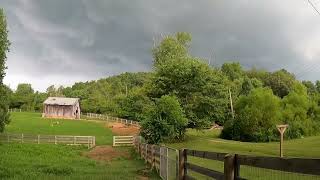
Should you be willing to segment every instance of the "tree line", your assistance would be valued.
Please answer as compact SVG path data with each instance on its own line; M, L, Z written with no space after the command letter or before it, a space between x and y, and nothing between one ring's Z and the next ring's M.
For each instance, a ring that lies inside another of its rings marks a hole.
M215 123L225 127L221 134L222 138L245 141L272 141L278 139L276 124L289 124L286 138L298 138L318 134L320 122L320 81L298 81L293 74L283 69L272 72L255 68L245 69L237 62L224 63L221 67L210 66L205 59L192 56L189 52L191 40L191 35L187 33L178 33L171 36L166 36L152 51L154 62L152 72L125 73L95 81L79 82L70 87L58 87L50 86L45 93L34 92L30 84L20 84L15 92L6 87L8 96L10 108L20 108L24 110L32 110L41 111L43 101L50 96L77 97L81 99L81 107L83 112L90 112L106 114L141 121L142 126L141 133L149 142L156 143L168 140L184 140L186 128L204 129L209 128ZM231 110L231 103L235 106Z

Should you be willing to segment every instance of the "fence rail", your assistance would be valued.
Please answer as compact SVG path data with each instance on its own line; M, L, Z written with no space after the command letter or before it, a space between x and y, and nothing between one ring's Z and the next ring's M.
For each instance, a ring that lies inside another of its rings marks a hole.
M125 119L111 116L102 114L90 113L81 113L81 118L86 119L98 120L110 122L115 122L129 125L140 126L139 122L137 121ZM12 109L8 109L8 112L25 112L21 109L18 109L14 108ZM37 111L26 111L29 112L39 112ZM40 111L39 113L41 113Z
M131 125L140 126L140 125L138 121L131 120L115 117L110 116L102 114L88 113L83 113L81 114L82 118L86 119L90 119L106 121L111 122L116 122L124 124Z
M46 144L55 144L76 145L85 145L89 147L87 148L91 148L95 146L95 136L81 136L61 135L42 135L22 134L9 134L5 133L7 134L0 134L0 142L5 143L15 142L24 143Z
M305 174L320 179L320 159L314 159L292 158L270 157L254 156L233 154L219 153L184 149L180 151L180 168L179 175L180 179L195 179L189 174L188 170L190 170L211 178L218 179L232 180L237 179L237 180L246 179L242 177L240 167L243 165L247 166L260 168L274 170L282 172L297 173ZM188 162L188 156L192 156L200 158L213 160L220 161L224 162L224 172L221 172L196 165Z
M136 137L134 141L134 146L136 150L144 160L154 168L156 169L162 179L166 180L177 179L181 180L192 179L197 179L191 171L209 178L220 180L237 180L252 179L252 177L246 177L249 167L257 168L261 168L261 170L267 178L270 178L272 174L277 179L292 179L292 177L296 177L304 179L320 179L320 159L290 158L272 157L254 156L222 153L184 149L178 150L167 147L147 144L142 142L140 137ZM222 170L209 169L208 167L203 167L188 160L190 156L198 158L211 160L220 162L223 166Z
M113 146L133 146L134 144L134 136L113 136Z

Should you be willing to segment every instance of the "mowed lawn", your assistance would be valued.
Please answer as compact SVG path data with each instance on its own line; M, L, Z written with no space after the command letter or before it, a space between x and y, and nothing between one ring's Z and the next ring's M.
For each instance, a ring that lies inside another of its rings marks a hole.
M40 144L0 143L0 179L72 179L76 180L81 179L95 179L126 180L146 178L153 179L159 179L155 173L146 169L146 165L133 150L132 148L115 148L112 156L111 160L103 160L97 161L86 156L90 150L83 146L70 146L64 145ZM97 144L110 147L112 140L112 133L110 129L105 127L105 123L94 122L90 122L83 120L54 120L42 118L39 113L11 113L11 123L6 128L7 133L43 134L62 135L91 135L96 136ZM107 156L109 154L102 152L96 156ZM51 127L51 122L58 122L60 123ZM113 154L121 154L118 156Z
M263 143L255 143L226 140L219 138L220 130L208 130L204 131L190 130L187 131L187 138L185 142L166 144L168 146L178 149L184 148L198 150L227 153L251 155L264 156L279 156L279 142ZM284 156L287 157L314 158L320 158L320 136L315 136L313 137L307 137L302 139L290 140L285 140L284 147ZM316 179L320 180L320 176L317 177L309 175L305 175L264 169L245 166L241 166L240 171L240 176L244 178L251 179L267 180L270 179L286 179L291 180L296 179L303 180ZM197 165L218 171L223 172L223 162L197 158L189 156L187 160ZM199 179L210 179L198 174L190 171L191 175Z
M110 129L105 127L105 122L92 122L84 120L78 120L56 119L50 119L42 118L40 113L33 113L23 112L21 113L17 112L15 113L11 113L11 121L9 125L5 127L5 132L12 133L38 134L51 135L71 135L96 136L96 145L106 144L111 145L112 143L112 133Z
M220 130L207 130L203 131L191 130L189 129L187 132L187 138L184 142L167 144L165 145L179 149L184 148L207 151L229 153L233 153L249 155L272 156L279 156L279 142L261 143L242 142L229 140L226 140L219 138ZM311 137L306 137L301 139L289 140L284 140L284 156L287 157L317 158L320 158L320 136L315 136Z

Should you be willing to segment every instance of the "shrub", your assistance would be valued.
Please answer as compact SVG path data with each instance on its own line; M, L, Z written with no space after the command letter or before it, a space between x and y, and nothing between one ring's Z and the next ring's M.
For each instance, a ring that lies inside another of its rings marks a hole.
M183 110L178 100L175 96L170 96L166 95L159 98L161 99L156 99L154 106L150 106L146 113L145 118L141 124L141 135L145 138L148 143L157 143L161 142L165 140L171 140L176 139L180 140L184 138L185 132L186 127L188 123Z
M237 115L234 120L228 120L222 132L221 137L227 139L239 140L244 141L270 141L277 138L278 134L276 131L276 126L280 120L281 116L280 107L280 99L273 94L271 89L265 88L258 88L251 91L248 96L241 96L237 102L235 108Z

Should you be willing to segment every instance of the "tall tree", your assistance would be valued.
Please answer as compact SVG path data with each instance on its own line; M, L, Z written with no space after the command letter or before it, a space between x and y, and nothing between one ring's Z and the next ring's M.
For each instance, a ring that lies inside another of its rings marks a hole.
M0 8L0 132L3 132L5 125L9 123L9 115L8 111L9 103L8 94L4 85L3 84L3 79L5 75L6 63L5 63L7 58L6 54L9 50L9 47L10 43L8 39L8 34L6 18L4 12L4 10Z
M280 69L282 70L276 71L268 75L265 80L265 85L270 87L275 95L276 95L282 98L287 95L288 95L291 90L292 90L293 86L296 81L295 76L284 69Z
M168 36L153 50L153 54L155 63L155 73L151 83L150 92L150 96L153 98L159 98L164 95L175 95L178 99L184 110L189 121L189 127L202 128L208 126L212 123L215 122L222 124L226 117L226 113L228 105L228 91L226 86L225 86L227 79L219 70L211 68L205 63L199 59L191 56L188 52L189 43L191 39L191 36L185 33L178 33L174 36Z

